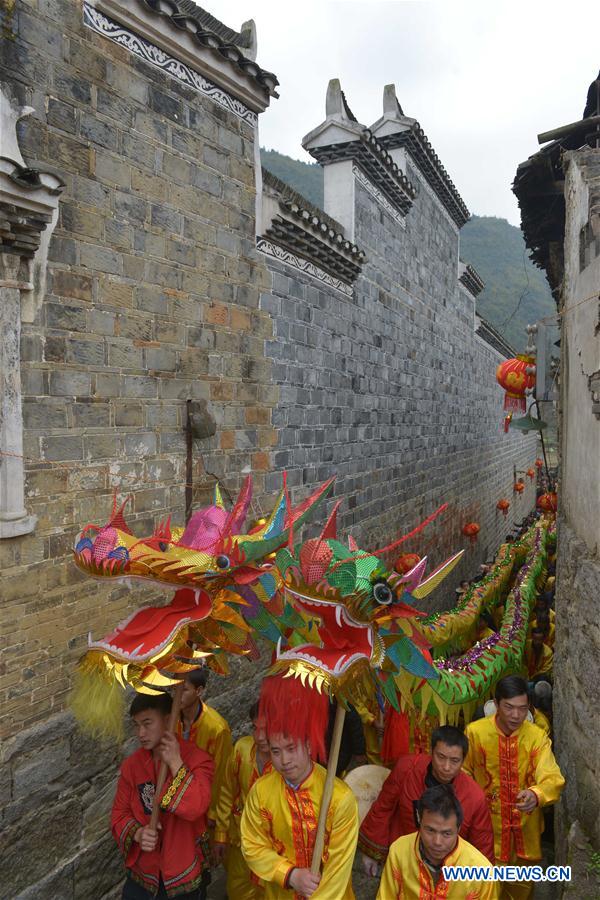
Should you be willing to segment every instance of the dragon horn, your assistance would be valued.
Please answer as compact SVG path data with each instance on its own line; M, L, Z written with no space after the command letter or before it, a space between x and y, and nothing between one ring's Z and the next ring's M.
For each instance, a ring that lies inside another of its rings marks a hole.
M220 487L218 481L215 486L214 493L214 506L223 509L225 508Z
M350 535L348 537L348 546L350 551L355 552L359 550L358 545L355 539Z
M337 513L342 501L338 500L335 504L319 538L319 542L328 539L337 539Z
M244 561L248 563L270 554L287 543L291 529L296 530L329 494L333 485L333 479L330 479L318 488L296 509L287 509L285 520L285 527L281 527L279 531L264 537L263 539L249 541L239 540L238 545L244 554ZM276 514L282 496L287 508L288 501L284 487L284 492L280 497L276 506ZM273 521L279 523L279 517L276 515Z
M244 523L252 497L252 477L248 474L243 484L229 517L224 530L224 535L241 533Z
M448 559L432 572L427 579L423 581L415 588L411 592L412 596L419 600L429 595L452 570L458 563L464 554L464 550L462 550Z

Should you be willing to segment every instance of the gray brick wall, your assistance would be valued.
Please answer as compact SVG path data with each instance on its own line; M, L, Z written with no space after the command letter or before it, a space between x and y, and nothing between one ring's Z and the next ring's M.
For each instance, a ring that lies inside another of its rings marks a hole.
M440 209L439 201L423 186L402 230L369 193L356 183L356 242L367 256L352 299L269 257L273 290L263 293L260 304L274 316L275 334L267 346L273 365L272 374L280 386L280 401L272 417L280 437L274 455L275 469L286 468L293 487L312 485L337 473L336 497L344 497L339 519L342 532L351 532L363 547L380 547L410 530L444 501L450 505L442 520L405 547L429 553L434 563L465 545L468 550L454 577L429 602L435 606L448 605L457 581L474 573L479 563L496 549L514 519L523 519L534 503L534 487L530 481L519 499L513 493L513 467L522 472L532 465L536 454L535 437L501 431L503 394L495 380L495 370L502 357L474 334L474 300L458 283L459 232ZM478 520L482 531L473 548L461 533L463 523ZM503 495L512 502L507 520L495 507ZM267 477L267 487L274 487L279 476L275 471ZM412 169L407 174L413 183L421 177Z

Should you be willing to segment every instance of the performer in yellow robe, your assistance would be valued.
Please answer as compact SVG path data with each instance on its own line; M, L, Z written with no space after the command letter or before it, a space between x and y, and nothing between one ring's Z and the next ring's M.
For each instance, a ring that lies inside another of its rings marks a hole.
M376 900L459 900L494 900L497 896L497 886L495 882L482 880L458 881L446 881L443 869L447 866L475 866L489 870L490 862L483 854L459 835L462 824L463 810L450 785L438 784L426 789L417 802L416 813L419 823L419 831L399 837L390 847Z
M241 850L240 820L247 796L255 781L263 774L271 771L269 748L264 732L257 728L258 704L254 704L250 714L253 724L254 735L244 736L237 741L229 760L224 781L217 801L214 840L215 849L227 847L226 857L227 863L227 895L236 900L257 900L265 895L258 878L249 870Z
M549 646L544 643L544 634L541 629L536 626L532 630L532 638L526 642L523 658L523 664L526 676L531 680L541 675L547 675L551 676L553 667L553 653Z
M382 765L380 752L381 748L381 742L383 731L383 715L380 710L375 693L368 701L357 697L353 699L353 705L362 722L365 739L367 760L370 764L377 765Z
M505 676L496 686L497 715L470 723L465 732L469 742L469 749L463 767L485 791L490 808L494 833L496 862L526 865L541 860L541 836L543 829L542 807L558 801L564 784L564 779L553 755L549 738L536 726L526 721L529 706L526 681L518 676ZM533 889L530 883L504 883L502 897L514 900L530 897Z
M216 812L217 800L224 780L229 758L232 752L232 741L230 728L225 719L214 709L202 701L202 697L208 676L208 669L198 669L187 674L182 694L181 709L181 717L177 727L178 736L190 741L210 755L214 759L215 771L212 786L210 807L208 813L208 823L212 828L216 820Z
M419 832L397 838L391 846L382 875L376 900L447 900L494 900L497 896L497 883L481 881L464 881L448 882L441 876L438 882L434 884L431 871L424 861L419 846ZM470 844L459 837L456 847L444 860L444 866L490 866L489 861Z
M310 869L311 861L326 773L324 768L314 762L302 782L294 787L276 770L264 775L256 781L247 797L241 820L242 852L249 867L264 883L264 900L299 900L304 895L295 891L293 871ZM311 895L312 900L353 900L354 896L351 883L351 874L358 834L358 819L357 804L351 789L336 778L326 824L324 860L318 886Z

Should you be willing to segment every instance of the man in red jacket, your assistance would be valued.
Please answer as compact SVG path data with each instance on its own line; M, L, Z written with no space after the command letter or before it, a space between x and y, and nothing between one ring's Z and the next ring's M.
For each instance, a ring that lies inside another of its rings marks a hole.
M206 815L210 801L214 763L209 755L188 742L180 740L167 729L172 702L169 694L153 695L137 694L131 706L130 711L141 747L122 763L111 818L112 833L124 858L127 876L121 900L162 900L176 896L180 900L201 900L205 896L204 873L208 871L202 844L206 845ZM156 830L149 827L158 769L164 760L169 771L161 794L159 826Z
M451 784L463 811L463 819L459 834L492 862L494 845L491 818L484 792L472 778L460 770L468 751L468 742L463 732L452 726L441 726L433 732L431 740L431 755L424 754L401 756L383 785L380 794L361 825L358 844L363 853L363 866L367 874L376 877L379 871L379 863L385 860L390 846L398 837L418 831L417 804L426 789L439 784Z

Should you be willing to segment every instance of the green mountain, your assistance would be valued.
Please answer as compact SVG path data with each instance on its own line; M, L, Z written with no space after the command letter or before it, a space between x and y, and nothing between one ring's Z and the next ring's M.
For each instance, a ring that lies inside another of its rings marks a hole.
M528 324L557 312L544 274L532 264L528 257L521 231L503 218L474 216L461 230L461 259L472 264L487 285L478 299L477 311L499 330L508 342L519 352L524 350L527 340L525 329ZM295 160L276 151L262 148L261 153L263 166L319 207L323 207L323 175L320 165Z

